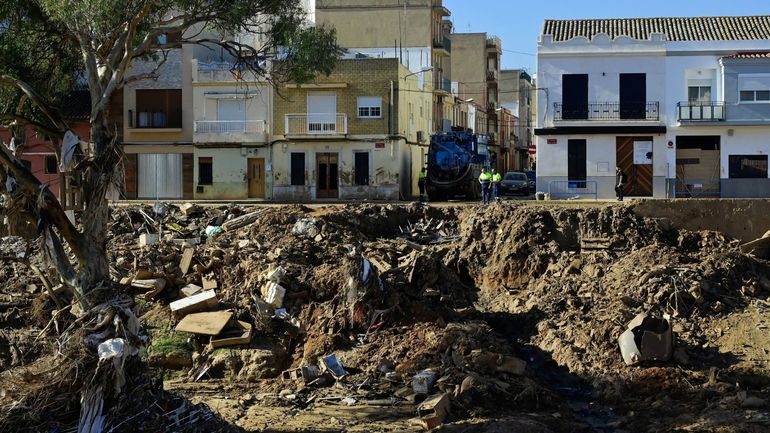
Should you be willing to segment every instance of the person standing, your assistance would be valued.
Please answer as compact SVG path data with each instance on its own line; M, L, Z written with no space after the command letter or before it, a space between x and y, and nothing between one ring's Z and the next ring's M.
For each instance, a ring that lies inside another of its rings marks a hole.
M481 185L483 204L489 204L490 200L490 188L492 179L492 175L488 172L487 172L486 168L482 168L481 173L479 177L479 181Z
M496 201L500 201L499 190L502 179L502 175L494 169L492 169L492 180L493 196Z
M615 190L618 201L623 201L624 196L623 195L623 189L627 181L627 177L624 171L618 166L616 166L616 175Z
M423 202L425 201L426 177L427 179L427 167L422 167L418 175L418 184L420 195L420 201Z

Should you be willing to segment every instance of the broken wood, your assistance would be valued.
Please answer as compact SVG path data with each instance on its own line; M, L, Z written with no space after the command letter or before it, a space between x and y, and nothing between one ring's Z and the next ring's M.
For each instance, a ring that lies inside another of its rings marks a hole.
M185 248L183 252L181 261L180 262L180 268L182 275L186 275L188 272L193 259L194 249L192 248Z
M171 311L178 317L197 312L205 311L217 307L218 303L218 299L216 293L212 290L200 293L193 296L175 301L170 304Z
M221 226L224 231L232 231L252 224L256 222L259 218L266 210L260 210L255 212L227 221Z
M217 312L208 312L189 314L182 319L174 329L178 332L186 332L194 334L214 336L221 333L230 321L233 313L230 311L219 311Z

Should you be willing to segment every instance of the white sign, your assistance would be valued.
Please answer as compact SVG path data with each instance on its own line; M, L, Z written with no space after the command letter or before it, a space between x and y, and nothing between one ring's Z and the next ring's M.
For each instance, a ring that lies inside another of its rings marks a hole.
M634 165L648 165L652 164L653 147L653 143L649 141L634 141L634 151L633 155L634 159Z

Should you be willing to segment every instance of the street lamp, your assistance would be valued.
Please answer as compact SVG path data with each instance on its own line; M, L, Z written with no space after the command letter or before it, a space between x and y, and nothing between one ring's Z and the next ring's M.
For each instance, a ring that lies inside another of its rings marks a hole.
M434 70L433 69L433 67L430 67L426 68L417 72L409 74L403 77L403 79L406 79L408 77L416 75L422 73L430 71Z

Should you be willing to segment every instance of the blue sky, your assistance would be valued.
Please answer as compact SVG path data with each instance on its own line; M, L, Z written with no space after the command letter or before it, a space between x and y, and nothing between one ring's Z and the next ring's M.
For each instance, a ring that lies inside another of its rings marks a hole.
M504 51L501 66L510 69L523 67L534 73L536 68L536 57L537 39L545 19L565 19L631 17L753 15L770 15L770 4L765 0L616 0L612 2L605 0L537 0L533 1L501 0L443 0L445 6L450 9L456 32L484 32L501 37Z

